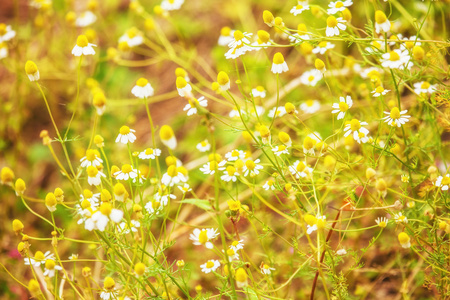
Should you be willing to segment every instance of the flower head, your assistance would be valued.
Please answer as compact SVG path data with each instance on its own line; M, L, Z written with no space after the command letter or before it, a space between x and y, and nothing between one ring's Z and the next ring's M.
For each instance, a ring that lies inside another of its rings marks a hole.
M210 260L200 266L202 271L203 272L207 274L208 273L216 271L220 266L220 262L217 260Z
M327 11L329 15L344 11L347 7L349 7L353 4L352 0L345 0L347 1L342 1L330 2L328 6L329 7Z
M148 148L143 151L139 153L138 157L142 159L157 159L155 158L161 155L161 150L157 148Z
M291 9L290 12L291 13L295 16L302 13L302 12L310 9L310 6L309 6L307 1L299 1L298 4Z
M163 125L160 130L160 138L162 143L170 149L175 149L177 145L177 141L174 133L172 128L171 127L167 125Z
M380 10L377 10L375 13L375 25L376 33L389 32L391 25L390 21L387 18L385 14L385 13Z
M368 138L369 130L368 131L365 127L361 127L364 125L368 125L368 123L366 122L361 122L357 119L353 119L349 122L348 122L344 129L344 137L351 135L353 136L353 139L359 143L364 143L368 142Z
M389 52L382 55L382 59L381 62L382 66L387 68L394 69L398 69L402 70L405 68L409 68L413 65L410 62L411 57L410 56L408 50L404 50L396 49L394 50Z
M217 232L217 229L210 228L208 229L201 229L196 228L190 236L190 240L192 240L194 245L205 245L206 248L211 249L213 248L213 244L210 241L217 237L220 233Z
M381 86L377 86L371 93L373 94L373 97L379 97L383 95L385 95L391 90L384 89L384 87L380 85Z
M283 55L279 52L277 52L273 57L273 62L271 71L275 74L284 73L282 72L287 72L289 69L286 62L285 61Z
M73 56L90 55L94 55L95 53L93 47L96 47L96 45L90 43L85 35L79 35L75 46L72 51Z
M148 80L144 78L141 78L137 80L136 85L132 88L131 93L135 96L139 98L147 98L153 96L154 92L154 91Z
M352 98L349 96L344 97L340 97L338 103L333 103L333 106L331 106L335 109L331 112L334 114L338 113L337 119L339 120L344 118L345 114L347 111L347 110L351 108L353 104Z
M384 217L380 217L375 220L376 223L379 227L384 228L388 225L388 219Z
M327 25L326 32L326 36L331 37L335 36L339 36L340 32L340 30L344 30L346 29L346 25L343 24L347 22L341 17L339 17L337 18L333 16L329 16L327 19Z
M115 141L116 143L120 143L119 142L123 144L132 143L136 140L136 136L134 134L135 130L131 129L127 126L122 126L119 131L119 135L117 137Z
M400 127L409 121L410 116L409 115L405 115L407 112L407 110L400 111L397 107L393 107L390 112L384 111L386 112L384 112L387 116L382 119L389 125L393 127Z
M402 232L398 235L398 239L400 243L403 248L409 248L411 247L410 238L407 233L403 232Z

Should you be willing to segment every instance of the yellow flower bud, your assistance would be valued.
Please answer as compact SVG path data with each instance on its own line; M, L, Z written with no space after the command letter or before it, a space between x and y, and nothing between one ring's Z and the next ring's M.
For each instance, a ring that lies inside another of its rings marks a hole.
M22 222L20 220L16 219L14 221L13 219L12 226L13 230L15 233L17 235L23 231L24 226Z
M41 293L40 285L39 284L37 280L33 279L31 279L28 284L28 288L30 292L33 296L35 296Z
M420 46L414 46L412 51L413 53L413 58L417 60L423 60L423 59L425 55L425 50Z
M26 185L24 181L20 178L18 178L15 183L14 189L17 196L23 195L23 194L26 189Z
M0 183L7 185L12 185L15 176L13 171L8 167L3 167L0 172Z
M274 19L275 19L273 15L270 11L266 10L264 10L263 13L263 17L264 23L271 27L274 25Z
M137 263L136 265L135 263L134 269L135 273L139 276L141 276L145 273L146 269L146 268L145 264L141 263ZM105 281L106 283L106 280Z
M288 102L285 105L285 109L288 114L294 114L296 112L296 108L295 107L292 103Z

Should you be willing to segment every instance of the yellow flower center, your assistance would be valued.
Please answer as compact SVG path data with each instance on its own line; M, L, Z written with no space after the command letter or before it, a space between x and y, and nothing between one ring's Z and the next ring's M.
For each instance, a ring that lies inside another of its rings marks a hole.
M132 170L132 166L128 164L126 164L122 166L121 170L122 172L128 174L126 173L130 173Z
M305 170L306 166L303 162L299 162L296 168L297 171L299 172L303 172Z
M372 47L373 46L378 49L381 49L381 44L377 41L373 41L372 43Z
M404 232L402 232L398 235L398 239L401 244L406 244L410 241L410 237Z
M87 160L92 162L93 161L96 159L96 151L92 149L88 149L86 152L86 158Z
M232 166L228 166L226 170L228 175L231 176L233 176L235 174L236 170L236 168Z
M204 244L208 241L207 231L206 230L202 230L199 235L199 243Z
M0 23L0 36L2 36L7 33L6 27L7 28L6 24L2 23Z
M184 77L177 77L176 82L176 86L178 89L182 89L186 87L187 86L187 82Z
M104 288L108 290L114 288L115 284L114 278L113 280L111 277L106 277L104 283Z
M382 93L385 89L381 86L379 86L375 89L376 93Z
M257 85L256 90L260 92L264 92L265 90L263 86L258 86Z
M26 74L31 75L35 74L38 70L38 69L35 63L31 61L27 61L25 67Z
M160 202L158 201L153 201L152 203L152 207L155 211L156 210L160 207Z
M231 32L231 28L226 26L222 28L221 31L221 35L224 36L230 36Z
M49 270L53 270L54 269L56 264L54 260L50 259L47 259L45 263L45 268Z
M414 42L412 41L408 42L406 42L405 45L408 49L410 49L414 47Z
M390 117L394 120L396 120L400 118L400 112L398 108L396 107L392 108L392 109L390 113Z
M355 119L352 119L350 123L350 128L352 131L356 131L360 129L361 128L361 124L360 124L359 120Z
M242 40L245 36L244 35L240 30L236 30L234 33L234 37L236 41Z
M396 61L400 60L400 57L398 53L394 51L391 51L390 54L389 60L392 61Z
M83 192L84 197L88 199L89 198L93 197L93 193L89 190L85 189Z
M312 107L314 104L314 100L308 100L307 99L306 104L308 107Z
M308 78L308 81L311 82L316 78L312 75L311 74ZM311 101L312 101L313 100L308 100ZM311 106L311 105L307 105L310 106ZM308 102L306 103L308 104ZM309 102L311 103L313 102Z
M130 28L127 32L127 36L131 39L137 36L138 32L137 28L133 27L134 28Z
M109 216L111 214L112 210L112 205L108 202L103 202L100 207L100 212L104 215Z
M379 222L378 226L382 228L384 228L388 225L383 221L382 221L380 222Z
M430 87L430 83L428 82L424 82L421 84L421 88L424 89L428 89Z
M308 136L304 139L303 146L304 148L308 150L313 148L316 143L316 141L310 137Z
M165 125L161 127L160 134L161 139L166 141L171 139L174 135L174 133L171 127L167 125Z
M40 251L36 251L34 258L36 260L41 261L45 259L45 257L43 253L43 252Z
M358 135L359 138L361 138L365 137L365 134L363 132L359 132Z
M122 135L126 135L130 133L130 128L127 126L122 126L120 129L120 134Z
M208 144L208 142L206 141L202 141L201 144L202 147L206 147Z
M297 11L298 10L299 10L303 9L303 5L299 4L296 6Z
M152 148L148 148L145 150L145 154L148 155L150 155L154 153L153 149Z
M239 170L243 168L244 164L244 162L240 159L239 159L235 161L234 165L237 170Z
M286 146L285 145L281 145L279 146L278 147L278 151L282 151L286 150Z
M235 251L232 249L228 249L227 252L228 256L234 256L235 255Z
M239 268L236 272L235 276L236 280L236 281L241 282L246 282L248 278L247 272L243 268Z
M279 64L283 64L285 60L284 59L283 55L279 52L278 52L274 55L273 59L273 63L279 65Z
M139 78L136 83L137 86L143 87L147 85L148 84L148 80L144 78Z
M317 45L321 48L325 48L327 45L327 41L323 41L321 42Z
M450 183L450 177L445 176L444 178L443 176L443 179L441 183L443 185L449 185Z
M337 19L333 16L329 16L327 19L327 26L332 28L337 26L338 24L338 23Z
M82 48L88 46L88 42L89 44L87 37L84 35L79 35L77 39L77 46L82 47Z
M212 161L209 163L209 167L210 171L213 171L217 169L217 165L218 165L216 161Z
M385 22L386 22L387 18L385 14L383 14L385 13L379 10L378 9L375 13L375 19L376 23L381 24Z
M339 102L339 108L341 112L346 112L349 108L348 104L345 102Z
M252 160L247 160L245 163L246 167L250 170L254 170L256 166L255 162Z
M208 261L206 264L206 268L210 269L210 268L214 267L214 262L212 261Z
M168 167L167 174L171 177L176 177L178 174L177 167L174 165L172 165Z
M218 74L217 79L217 81L221 86L225 85L229 82L229 78L227 74L228 73L226 73L222 71L221 70Z
M87 169L88 178L89 177L96 177L98 173L98 169L96 167L92 166L88 166Z
M344 6L344 3L340 1L338 1L335 3L335 7L338 8L340 8Z

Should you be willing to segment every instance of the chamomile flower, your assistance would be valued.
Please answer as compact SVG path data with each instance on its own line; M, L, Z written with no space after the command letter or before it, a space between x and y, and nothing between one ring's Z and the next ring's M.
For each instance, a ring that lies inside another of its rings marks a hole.
M436 179L435 186L440 187L442 191L446 191L449 190L450 182L450 174L445 174L445 176L440 176Z
M335 46L335 44L325 41L320 42L312 51L315 54L324 54L328 51L326 50L333 49Z
M226 26L221 29L221 33L219 38L218 40L218 44L221 46L226 46L232 42L233 40L234 42L234 35L233 37L234 31L229 27Z
M410 116L409 115L405 115L407 112L407 110L400 111L397 107L393 107L390 112L386 111L385 110L384 114L388 115L382 119L389 125L393 127L400 127L409 121Z
M141 159L157 159L155 158L161 155L161 150L157 148L148 148L143 151L139 153L138 157Z
M333 16L329 16L327 19L327 21L326 36L331 37L335 36L339 36L340 32L340 30L344 31L346 29L346 25L343 24L347 22L341 17L339 17L337 18Z
M163 125L160 130L160 138L162 143L170 149L175 149L177 145L177 141L174 133L172 128L171 127L167 125Z
M278 135L279 140L288 148L292 146L292 141L290 137L286 132L280 131Z
M203 174L208 175L213 175L217 169L218 165L216 161L211 161L205 164L199 169Z
M191 98L192 96L192 86L182 77L177 77L176 82L176 84L177 90L180 96L183 97Z
M184 194L188 192L192 191L192 188L190 188L189 184L185 183L184 184L183 186L178 186L178 187L181 191Z
M417 94L433 94L437 89L436 85L432 85L428 82L426 81L422 81L420 82L414 83L414 92Z
M274 180L270 179L271 180L267 180L263 186L263 189L266 190L272 190L272 191L276 189L275 187L275 183Z
M92 166L96 167L101 165L103 162L103 161L100 157L100 155L98 151L93 149L90 149L86 150L86 155L80 160L81 164L81 167L85 167Z
M170 165L168 168L166 173L162 176L161 183L167 186L172 186L181 182L186 182L187 179L184 176L175 165Z
M235 30L233 34L233 39L229 44L229 51L225 53L225 57L228 59L234 59L244 54L249 51L250 51L254 50L249 46L251 43L249 38L253 35L250 33L243 32L239 30Z
M284 72L287 72L289 69L286 62L285 61L283 55L279 52L277 52L273 57L273 62L271 70L274 74L280 74Z
M241 150L235 149L225 154L225 158L230 162L235 161L239 159L244 159L245 157L245 152Z
M116 291L115 286L115 281L110 277L106 277L104 283L104 288L100 295L100 298L103 300L117 299L119 293Z
M369 124L366 122L360 122L360 121L356 119L352 119L351 121L347 123L344 129L344 137L351 135L353 136L353 139L359 143L363 142L364 143L368 142L368 137L369 131L365 127L361 127Z
M402 223L407 224L408 222L408 221L407 217L402 214L402 212L397 213L399 214L394 214L394 219L396 224L398 224Z
M161 8L166 11L179 10L184 2L184 0L163 0L161 4Z
M55 272L63 269L62 268L62 267L58 265L56 265L55 261L52 259L47 259L45 262L45 267L43 275L49 277L49 278L53 278L55 276Z
M36 65L33 61L28 60L25 65L25 70L28 77L30 81L36 81L40 79L40 74L38 69Z
M214 246L211 242L211 240L215 239L220 233L217 232L217 229L210 228L208 229L201 229L196 228L190 236L190 240L192 240L194 245L203 245L207 248L212 250Z
M343 119L345 115L346 112L352 107L353 103L351 96L347 96L344 98L345 97L340 97L338 103L333 103L332 108L334 108L334 110L332 110L333 115L334 114L338 113L337 120Z
M231 181L236 182L237 178L240 174L237 172L235 167L230 165L228 166L227 166L224 172L224 176L223 174L220 178L224 181L227 182Z
M275 155L280 156L282 154L289 154L289 151L285 145L278 145L271 149L274 153Z
M145 98L147 98L153 96L154 92L154 91L148 80L144 78L141 78L137 80L136 85L132 88L131 93L135 96L142 99Z
M375 220L375 221L378 226L382 228L385 228L388 224L389 220L387 218L383 217L380 217Z
M244 248L244 240L240 239L242 240L237 241L233 241L229 247L231 249L232 249L237 252L238 251Z
M261 273L265 275L268 275L272 273L272 272L276 269L267 264L263 262L262 262L260 266Z
M295 16L302 13L302 12L310 9L310 6L309 6L307 1L298 1L298 4L291 9L290 12L291 13Z
M100 193L91 193L93 192L87 189L86 189L82 192L84 193L80 195L80 201L81 203L85 200L89 202L91 206L91 207L95 208L98 206L99 202Z
M15 37L16 33L11 27L10 25L7 25L3 23L0 23L0 43L8 41Z
M119 131L119 135L117 137L115 141L117 143L127 144L128 143L134 143L135 139L136 141L136 135L135 137L134 132L137 132L133 129L131 129L127 126L122 126Z
M24 258L24 264L27 265L31 265L37 267L41 267L39 266L44 265L47 260L50 259L54 260L55 259L55 255L49 251L45 252L45 255L44 253L40 251L36 251L34 256L33 258L29 257Z
M306 215L305 215L304 219L307 224L307 234L309 235L316 230L325 228L326 224L326 217L327 216L318 214L315 216L308 214Z
M73 56L90 55L94 55L95 53L93 47L96 47L96 45L89 43L87 37L84 35L79 35L75 46L72 51Z
M78 27L86 27L96 22L97 18L95 14L91 11L90 12L89 10L82 13L77 17L75 21L75 25Z
M133 27L129 29L119 38L119 44L124 43L127 45L131 48L141 45L144 41L143 35L137 28Z
M244 173L244 176L248 176L249 175L252 177L259 174L260 170L264 169L262 165L259 165L260 159L256 159L254 162L252 159L249 159L245 161L245 165L243 169Z
M281 117L285 115L286 114L286 110L284 106L278 106L280 107L275 107L270 110L268 114L268 115L270 118L274 118L274 116L279 117Z
M236 118L240 117L240 113L242 114L246 114L246 112L242 110L239 111L237 107L234 107L229 113L229 117L232 118Z
M300 82L305 85L312 86L316 86L317 83L323 78L323 74L318 70L316 69L312 69L314 70L307 71L302 74L300 78Z
M217 260L210 260L205 263L201 265L200 264L201 270L201 271L207 274L211 272L218 270L216 269L220 267L220 262Z
M8 49L6 43L2 42L0 42L0 60L7 57L9 52L8 53Z
M378 86L371 92L374 98L375 97L379 97L383 95L385 95L391 90L384 89L384 87L380 85L381 86Z
M293 176L294 174L297 179L307 177L311 175L313 171L312 168L308 167L304 162L298 160L291 166L289 166L289 170Z
M411 58L408 51L406 50L395 49L395 50L389 52L382 55L381 63L383 67L389 68L392 69L398 69L402 70L405 68L410 68L413 64L409 62Z
M107 202L103 202L99 208L99 210L94 213L91 218L91 219L94 224L94 228L92 229L97 229L101 231L104 231L110 220L111 221L115 223L120 223L123 217L123 211L113 208L111 203Z
M375 67L369 67L371 68L366 68L361 71L360 74L363 79L367 79L368 78L372 80L374 78L380 78L383 71L382 69Z
M131 165L127 164L124 164L121 169L121 170L116 172L113 174L117 180L122 180L135 179L137 176L138 178L138 173L137 169L134 169Z
M352 0L345 0L347 1L342 1L330 2L328 6L329 7L327 11L330 15L338 13L343 11L347 8L351 6L353 4Z
M265 49L273 43L274 42L270 39L270 35L267 31L263 30L259 30L257 33L257 37L256 41L252 43L253 49L253 50L257 51L261 49Z
M155 199L152 199L154 200L148 202L145 206L145 208L150 215L157 215L163 211L164 205L159 201Z
M207 107L207 100L203 96L198 99L192 98L188 99L188 103L189 102L184 108L183 111L187 111L187 115L190 116L197 113L197 105L204 107Z
M403 232L402 232L398 235L398 239L402 247L406 249L411 247L410 238L407 233Z
M300 104L300 108L304 113L313 114L319 110L321 106L319 101L315 100L308 100Z
M252 89L251 94L253 97L257 97L264 98L266 97L266 90L261 86L257 86L257 87Z
M293 34L289 36L289 39L291 43L301 43L305 41L306 40L310 40L311 38L310 34L308 34L308 31L306 26L304 23L300 23L297 28L297 33Z
M101 177L106 177L104 173L98 170L97 167L92 166L88 166L86 170L88 177L88 181L89 185L92 185L97 186L101 184Z
M126 234L130 233L131 232L138 232L138 228L140 228L140 222L135 220L131 220L129 225L127 222L122 222L118 225L121 233Z
M196 145L196 148L201 152L206 152L210 150L211 149L211 145L207 139L204 140Z
M391 23L390 22L387 18L384 12L377 10L375 13L375 27L376 33L380 34L381 33L389 32L391 27Z

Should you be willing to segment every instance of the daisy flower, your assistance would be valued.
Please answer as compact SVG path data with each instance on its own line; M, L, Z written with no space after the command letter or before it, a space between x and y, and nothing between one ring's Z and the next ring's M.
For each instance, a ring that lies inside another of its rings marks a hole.
M264 98L266 97L266 92L264 88L265 87L260 86L256 86L258 87L252 89L251 94L253 97L257 97Z
M12 30L10 25L7 25L3 23L0 23L0 43L8 41L15 37L16 33L14 30Z
M251 51L254 49L245 44L241 44L237 46L229 49L225 54L226 59L235 59L240 56L244 54L249 51Z
M207 274L208 273L216 271L220 266L220 262L217 260L210 260L200 266L201 267L201 271Z
M316 69L312 69L314 70L307 71L302 74L300 78L300 82L305 85L311 86L315 86L318 82L319 81L323 78L323 74L318 70Z
M211 249L215 246L210 241L217 237L220 233L217 232L217 229L210 228L208 229L201 229L196 228L190 236L190 240L192 240L194 245L205 245L206 248Z
M227 252L228 260L231 262L235 260L239 260L239 254L234 249L230 248L226 250L228 251ZM224 252L223 249L222 252Z
M148 80L144 78L141 78L137 80L136 85L132 88L131 93L135 96L139 98L147 98L153 96L154 92L154 91Z
M315 54L323 54L328 51L326 50L333 49L335 46L335 44L329 43L331 42L323 41L319 43L317 47L316 47L311 51Z
M181 182L186 182L186 178L184 176L178 169L175 165L170 165L172 166L169 166L166 173L162 176L161 183L167 186L172 186Z
M238 251L244 248L244 244L243 241L245 240L241 240L237 241L233 241L231 245L230 244L229 248L232 249L237 252Z
M273 62L271 70L274 74L280 74L284 72L287 72L289 69L286 62L285 61L283 55L279 52L277 52L273 57Z
M271 180L267 180L263 186L263 189L266 190L275 190L275 183L274 181L270 179Z
M89 43L87 37L84 35L79 35L75 46L72 51L73 56L90 55L94 55L95 53L93 47L96 47L96 45Z
M298 4L291 9L290 12L291 13L295 16L302 13L302 12L310 9L310 6L309 6L307 1L299 1Z
M235 149L225 154L225 157L229 162L238 160L239 159L244 159L245 157L245 152L241 150Z
M181 97L188 97L188 98L192 97L192 86L182 77L177 77L176 82L177 91Z
M229 116L231 118L236 118L240 117L239 111L236 106L235 108L234 106L233 110L230 111ZM246 112L241 110L240 113L242 114L246 114Z
M245 165L243 169L244 173L244 176L248 176L249 175L252 177L259 174L259 170L263 169L263 166L259 165L260 159L256 159L254 162L252 159L247 159L249 160L245 161Z
M347 7L349 7L353 4L352 0L345 0L347 1L342 1L330 2L328 6L329 7L327 11L329 15L344 11Z
M303 162L298 160L291 166L289 166L289 170L293 176L294 174L297 179L301 178L304 178L312 174L313 169L309 167Z
M397 107L393 107L390 112L386 111L385 110L384 114L388 115L382 119L391 126L394 127L396 126L399 127L409 121L410 116L409 115L405 115L407 112L407 110L400 111Z
M116 143L120 143L119 142L123 144L132 143L136 140L136 136L132 133L137 131L131 129L127 126L122 126L119 131L119 135L117 137L115 141Z
M303 153L305 154L314 155L315 153L314 148L317 142L318 142L316 138L313 139L311 136L306 136L303 142Z
M80 195L80 201L81 203L85 200L89 202L92 207L95 208L98 206L99 202L100 193L92 193L92 191L86 189L82 192L84 193Z
M375 27L376 33L381 34L379 33L389 32L391 25L384 12L377 10L375 13Z
M196 145L196 148L201 152L206 152L210 150L211 148L211 146L208 140L206 139Z
M45 267L43 275L49 277L49 278L53 278L55 275L55 271L63 270L62 269L62 267L58 265L56 265L55 261L52 259L47 259L45 262Z
M179 10L184 2L184 0L163 0L161 4L161 8L166 11Z
M221 33L219 38L218 40L218 44L221 46L226 46L231 43L234 39L233 35L234 31L229 27L226 26L221 29Z
M370 46L365 48L365 51L370 54L377 54L384 51L386 48L386 43L383 41L372 41L370 44Z
M122 170L118 171L113 174L114 176L117 180L127 180L131 178L132 179L136 178L138 176L138 172L136 168L135 170L130 164L124 164L121 169Z
M54 260L55 256L54 254L49 251L45 252L45 255L44 253L40 251L36 251L35 254L34 258L27 258L29 257L24 258L24 264L27 265L31 265L36 267L40 267L41 265L45 264L46 260L50 259Z
M121 43L125 43L131 48L141 45L144 41L142 34L137 28L133 27L132 27L123 34L119 39L119 44Z
M378 226L382 228L384 228L388 225L388 221L389 222L387 218L383 217L380 217L375 220L375 221Z
M446 191L449 190L450 182L450 174L446 174L445 176L440 176L436 179L435 186L440 187L442 191Z
M389 52L382 55L381 63L383 67L389 68L392 69L398 69L402 70L406 67L407 68L409 68L413 65L409 63L411 58L408 51L406 50L395 49L395 50Z
M95 22L96 22L97 18L95 14L91 11L90 12L89 10L82 13L77 17L75 21L75 25L78 27L85 27L89 26Z
M103 300L117 299L119 293L116 291L115 286L115 281L110 277L106 277L104 281L104 290L101 292L100 297Z
M213 175L215 172L218 166L217 162L215 161L211 161L205 164L199 169L203 174L208 175Z
M227 182L231 181L236 182L237 178L240 174L237 172L235 167L230 165L231 166L227 166L226 170L224 171L224 175L223 175L219 178L224 181Z
M367 135L369 134L369 129L368 131L365 127L361 127L364 125L368 125L368 123L366 122L360 122L360 121L356 119L352 119L351 121L347 123L344 129L344 137L351 135L353 136L353 139L359 143L364 142L362 143L367 143L368 139Z
M282 154L289 154L289 152L286 146L284 145L279 145L271 149L274 153L275 155L280 156Z
M228 59L234 59L244 54L249 51L250 51L254 50L249 46L251 43L249 38L253 35L250 33L243 32L239 30L235 30L233 34L233 39L228 45L230 49L226 54L225 52L225 57Z
M189 103L184 107L183 111L187 111L187 115L190 116L197 113L197 105L204 107L207 107L207 100L203 96L198 99L198 100L194 98L190 98L188 101Z
M405 232L401 232L398 236L398 239L402 247L406 249L411 247L410 238Z
M380 78L382 73L383 73L383 70L376 67L372 67L364 69L363 69L360 74L363 79L369 78L370 79L376 78Z
M224 91L226 91L230 89L230 81L229 77L227 73L223 71L220 71L217 76L217 81L221 90Z
M81 167L85 167L92 166L96 167L101 165L103 162L103 160L99 157L100 155L98 151L93 149L90 149L86 150L86 155L80 160L81 164Z
M267 264L263 262L262 262L260 266L261 273L265 275L268 275L272 273L272 272L276 269Z
M423 81L415 83L414 84L414 92L419 95L423 93L424 94L431 94L435 92L437 90L436 85L431 85L429 82Z
M337 18L333 16L329 16L326 21L327 22L326 35L326 36L331 37L335 36L339 36L340 32L341 29L342 31L346 29L346 25L343 24L347 22L341 17L339 17Z
M192 188L190 188L189 184L185 183L184 184L183 186L178 186L178 187L181 191L184 194L188 192L192 191Z
M334 111L333 109L332 114L334 114L338 113L337 120L343 119L345 115L346 112L352 107L353 103L352 98L349 96L344 97L340 97L338 103L333 103L332 108L334 108Z
M308 214L304 217L306 224L307 222L307 234L309 235L316 230L325 228L326 224L326 217L327 216L318 214L315 216Z
M91 185L97 186L101 184L101 177L106 177L104 173L98 170L97 167L92 166L88 166L86 170L88 177L88 183Z
M385 95L391 90L384 89L384 87L380 85L381 86L376 87L371 93L373 94L373 97L379 97L383 95Z
M278 106L280 107L275 107L270 110L268 114L269 117L273 119L276 114L276 117L281 117L285 115L286 114L286 110L284 106Z
M160 130L160 138L162 143L170 149L175 149L177 145L177 141L172 128L171 127L167 125L163 125Z
M157 148L147 148L147 149L139 153L138 157L142 159L157 159L155 158L161 155L161 150Z
M407 224L408 222L408 220L406 216L402 215L402 214L400 211L398 214L394 214L394 219L396 224L398 224L402 223Z
M302 43L303 41L311 39L311 37L308 33L308 31L306 26L304 23L300 23L297 28L297 33L293 34L289 36L289 41L290 39L291 43Z
M313 114L319 110L321 106L319 101L315 100L308 100L300 104L300 109L305 113Z
M161 212L164 207L164 205L159 201L154 199L146 204L145 207L145 208L150 215L157 215Z
M98 211L97 211L92 215L91 220L93 223L93 229L97 229L101 231L104 231L109 221L111 221L115 223L120 223L123 217L123 213L121 210L113 208L111 203L107 202L103 202L100 207Z
M278 135L279 140L288 148L292 146L292 141L289 135L285 132L280 131Z

